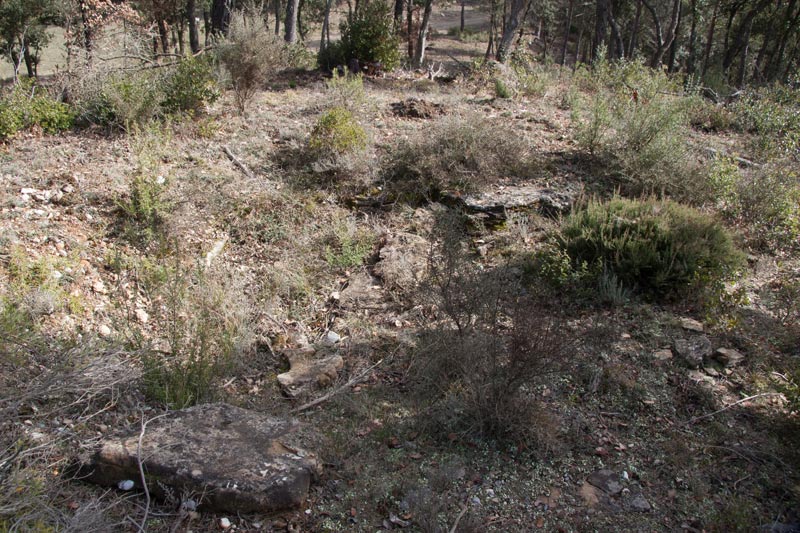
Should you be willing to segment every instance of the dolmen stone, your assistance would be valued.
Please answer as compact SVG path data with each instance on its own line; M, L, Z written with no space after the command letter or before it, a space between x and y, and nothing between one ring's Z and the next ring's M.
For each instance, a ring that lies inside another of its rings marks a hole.
M278 418L225 404L208 404L176 411L148 423L139 445L140 430L136 429L129 434L103 441L90 457L79 460L77 474L80 478L105 486L117 486L120 481L131 480L137 489L142 490L142 478L139 468L140 460L149 492L156 497L190 495L204 508L228 512L271 512L299 507L307 496L310 485L320 472L320 464L315 455L304 450L303 446L313 443L315 437L304 425L295 420Z

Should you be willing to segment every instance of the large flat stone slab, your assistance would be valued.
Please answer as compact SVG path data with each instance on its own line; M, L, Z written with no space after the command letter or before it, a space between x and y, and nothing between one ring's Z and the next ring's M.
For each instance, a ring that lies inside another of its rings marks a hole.
M569 213L574 201L574 193L566 190L559 191L526 185L521 186L507 186L468 195L462 195L443 193L442 203L465 209L469 213L483 215L490 222L502 223L506 220L509 212L523 210L534 210L545 216L556 217Z
M176 496L190 494L201 506L225 512L271 512L300 506L307 496L311 481L319 472L320 466L315 456L301 447L311 442L312 436L305 426L296 421L281 419L225 404L208 404L177 411L148 423L139 449L139 431L102 442L95 452L79 466L78 474L86 480L107 486L117 486L121 481L132 480L135 488L142 488L139 463L141 459L149 491L158 498L172 490Z

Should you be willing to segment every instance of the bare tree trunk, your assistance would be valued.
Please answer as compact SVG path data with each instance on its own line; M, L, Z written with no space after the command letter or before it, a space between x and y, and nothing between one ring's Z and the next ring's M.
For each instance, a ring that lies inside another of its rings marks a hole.
M661 66L663 55L672 43L674 39L679 17L680 7L681 0L674 0L673 5L670 26L665 36L662 29L661 24L655 9L647 0L642 0L644 6L650 13L653 19L655 27L656 48L651 61L651 67L658 68Z
M568 48L568 44L570 32L572 24L572 20L574 12L574 0L569 0L567 11L567 16L561 55L560 63L561 67L565 65Z
M496 0L492 0L491 5L490 26L487 47L485 54L485 60L489 60L494 51L496 36L496 15L497 9Z
M401 28L403 11L404 11L405 1L403 0L395 0L394 9L394 15L393 19L395 32L399 32Z
M714 7L711 20L709 26L706 42L701 73L701 78L705 78L709 65L710 57L713 46L713 43L715 31L715 27L719 11L719 8L722 0L717 0Z
M324 51L329 44L329 36L330 14L331 9L333 0L326 0L325 5L324 17L323 22L321 33L320 44L320 54Z
M167 25L165 20L162 18L157 21L159 37L161 45L162 53L165 55L169 53L169 37Z
M615 19L610 4L607 12L608 20L611 29L611 33L614 44L614 51L609 50L612 57L617 58L625 57L625 51L621 33L619 26Z
M727 72L732 65L735 58L740 52L744 53L745 48L749 45L750 32L755 18L759 13L769 5L771 0L762 0L746 13L741 23L735 39L731 45L726 50L723 59L723 70Z
M425 51L427 44L427 36L429 31L430 21L432 10L433 0L426 0L423 17L420 27L418 40L413 62L414 68L419 68L423 65L425 57Z
M407 51L409 60L413 60L414 56L414 48L413 25L413 0L407 0L407 30L408 42Z
M643 5L641 0L637 0L637 6L636 13L634 18L629 42L627 53L629 57L634 57L636 49L638 45L638 38L641 15Z
M216 35L221 35L226 34L230 19L230 11L229 6L226 0L212 0L211 15L211 21L212 33Z
M594 39L592 45L593 50L592 54L594 60L597 56L598 50L602 45L607 45L607 30L609 3L609 0L596 0L595 9L595 28Z
M460 13L460 33L464 34L463 33L465 30L465 12L466 0L461 0Z
M286 6L286 18L284 23L285 29L285 36L284 38L286 42L292 44L297 42L297 28L299 5L299 0L288 0Z
M522 16L528 4L528 0L511 0L510 10L504 18L503 25L503 32L497 48L496 58L500 63L505 62L511 50L514 37L524 19Z
M280 18L281 8L281 0L274 0L275 27L274 32L276 37L280 35L280 22L281 16Z
M669 48L669 54L668 58L667 71L671 73L675 71L675 62L678 45L681 24L683 16L682 2L678 2L678 19L677 24L675 30L675 35L671 45Z
M186 7L186 18L188 22L189 34L189 41L191 52L196 55L200 50L199 35L197 24L196 9L196 0L187 0Z
M750 37L753 24L753 19L750 19L746 28L743 38L745 44L742 50L740 60L736 84L737 88L741 88L743 86L746 73L746 65L749 46Z
M79 0L78 4L81 17L83 32L84 50L85 48L88 63L91 64L93 59L93 36L92 27L90 21L91 17L88 6L86 4L85 0Z
M689 38L687 64L687 74L694 76L696 69L696 52L697 30L697 0L691 0L690 5L690 10L692 19Z

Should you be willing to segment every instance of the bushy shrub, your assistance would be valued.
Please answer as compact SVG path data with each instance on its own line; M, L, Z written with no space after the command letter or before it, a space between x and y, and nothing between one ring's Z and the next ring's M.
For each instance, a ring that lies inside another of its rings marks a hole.
M219 62L226 72L233 90L237 107L240 113L244 114L246 107L255 95L256 91L265 84L268 76L287 64L287 53L285 44L274 36L273 32L267 27L262 17L236 13L232 16L226 38L217 45L217 54Z
M363 78L361 74L351 74L348 72L340 76L335 68L332 73L332 77L326 83L326 89L327 103L328 107L338 107L345 108L352 111L356 111L366 103L366 95L363 83Z
M394 30L392 14L389 5L383 2L370 2L360 6L357 12L350 18L340 24L341 40L326 47L318 57L318 63L322 68L332 69L340 65L346 65L354 59L362 63L376 63L386 70L391 70L397 67L400 61L399 40Z
M513 97L513 92L505 82L501 78L496 78L494 81L495 95L499 98L504 99L508 99Z
M729 232L709 216L689 207L670 201L645 200L641 201L614 198L604 203L594 201L566 218L557 237L559 248L566 252L574 268L594 268L601 272L613 273L622 286L655 296L679 295L699 280L729 279L742 266L743 256L735 247Z
M163 87L164 95L162 106L165 112L171 113L200 111L203 107L216 101L219 97L211 59L207 54L183 59L176 68L167 74Z
M471 191L506 176L525 173L529 164L529 146L519 134L505 123L476 116L454 116L443 118L407 141L401 142L390 154L386 169L387 190L396 196L413 202L423 198L437 197L443 190Z
M0 97L0 142L14 135L17 131L35 126L40 127L45 133L54 134L70 129L73 125L75 116L71 108L66 104L53 99L44 88L36 85L33 80L23 80L6 95Z
M309 148L320 157L332 157L365 149L367 142L367 136L363 128L355 119L351 112L341 107L336 107L322 114L313 129L309 141Z
M142 363L144 368L143 379L147 396L174 409L178 409L213 399L217 391L219 378L235 363L237 355L242 353L250 340L249 311L237 298L237 287L231 281L179 265L162 267L164 282L153 289L166 302L162 316L158 317L164 325L164 335L168 351L157 351L143 347Z
M752 145L758 156L766 158L784 155L796 158L800 155L800 90L790 85L778 85L757 89L748 89L731 107L736 123L740 129L754 134Z
M565 332L566 324L553 309L548 309L525 293L510 268L483 269L471 257L464 242L465 230L464 221L457 215L445 212L436 225L436 236L425 279L420 288L419 300L425 308L435 309L433 315L427 318L411 370L412 388L420 404L419 421L440 436L453 432L468 433L488 439L524 441L531 447L553 435L541 435L542 429L535 424L540 407L530 392L550 375L565 371L569 358L576 355L578 336Z
M576 75L578 80L592 91L588 105L581 106L573 115L578 119L577 140L591 152L606 157L628 183L628 188L634 193L656 193L680 191L684 184L683 179L689 172L687 168L688 100L680 95L682 91L680 85L661 71L650 69L638 61L620 61L611 63L601 59L595 65L594 72Z
M78 114L78 120L85 125L101 126L109 129L126 131L135 126L149 122L160 115L162 95L160 88L160 77L154 72L138 72L134 73L97 71L89 73L72 85L73 97Z
M728 220L741 228L747 239L748 245L758 250L791 250L800 248L800 177L791 165L770 165L742 171L733 159L717 158L711 167L708 178L717 206L721 212Z

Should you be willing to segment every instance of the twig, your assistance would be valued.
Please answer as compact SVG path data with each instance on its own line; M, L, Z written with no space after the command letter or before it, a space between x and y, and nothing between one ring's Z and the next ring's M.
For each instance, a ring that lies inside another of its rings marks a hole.
M223 146L223 151L234 164L236 166L251 180L255 180L257 178L255 176L246 165L233 154L231 150L227 146Z
M146 427L150 422L168 415L170 413L165 413L146 420L142 419L141 429L137 445L137 458L138 468L143 489L145 493L145 497L146 501L144 513L141 523L138 527L140 533L144 533L146 530L145 528L149 513L151 500L150 492L147 486L143 465L141 449L144 436L146 432Z
M449 533L456 533L457 529L457 527L459 523L465 514L468 508L469 507L465 504L462 508L461 512L460 513L457 517L453 525L449 531Z
M732 158L738 163L744 166L760 168L762 165L741 157L735 156ZM716 156L731 157L726 154L714 148L710 147L703 148L712 155Z
M690 419L686 424L689 425L696 423L701 420L707 419L727 410L735 406L758 398L772 396L782 396L782 393L770 392L768 393L762 393L754 395L744 398L725 406L718 410L708 414Z
M334 390L312 401L302 405L290 411L293 414L299 413L322 403L328 400L341 392L345 389L363 380L372 370L383 362L383 358L358 375L349 380L348 382Z

